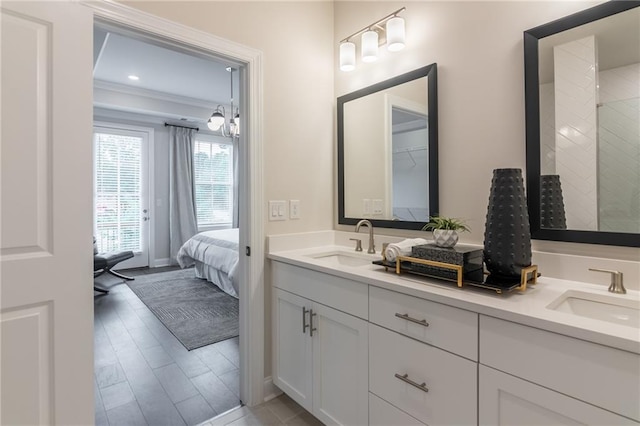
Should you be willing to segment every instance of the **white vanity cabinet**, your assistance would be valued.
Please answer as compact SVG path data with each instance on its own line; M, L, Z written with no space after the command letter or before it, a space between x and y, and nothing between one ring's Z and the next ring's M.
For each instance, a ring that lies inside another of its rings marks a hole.
M271 263L273 289L274 353L273 380L276 385L325 424L414 426L442 424L469 425L640 425L640 354L561 334L564 324L551 323L547 330L544 319L531 316L527 325L505 320L502 312L476 296L477 310L468 302L465 309L447 304L447 298L439 295L436 303L425 288L424 295L385 284L383 289L370 277L348 279L281 261ZM510 302L515 304L520 301L514 297ZM488 308L496 315L486 315Z
M274 325L274 363L273 380L276 385L325 424L358 425L368 425L368 325L365 320L350 314L350 310L366 316L367 286L362 284L326 275L308 271L300 277L301 270L295 266L273 263L274 286L273 305ZM322 299L326 302L334 302L341 310L336 309L305 296ZM362 302L349 303L350 296L365 291L361 295Z
M512 424L544 424L637 425L640 418L640 355L491 317L480 315L480 329L479 420L481 425Z

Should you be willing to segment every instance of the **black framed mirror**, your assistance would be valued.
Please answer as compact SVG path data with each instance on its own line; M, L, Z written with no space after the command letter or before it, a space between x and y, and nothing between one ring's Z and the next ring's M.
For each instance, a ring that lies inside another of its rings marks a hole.
M432 215L436 215L439 207L438 167L437 68L435 63L342 96L337 99L338 149L338 194L339 224L354 225L361 219L369 219L375 227L403 229L421 229Z
M537 27L524 32L527 193L528 211L533 239L634 247L640 247L640 66L640 0L608 2Z

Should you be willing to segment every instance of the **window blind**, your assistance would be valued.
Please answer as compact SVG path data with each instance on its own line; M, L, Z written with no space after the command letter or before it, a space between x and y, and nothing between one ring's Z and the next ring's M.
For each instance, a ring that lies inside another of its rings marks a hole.
M196 207L198 226L227 225L232 224L233 204L233 150L232 145L218 143L196 139L194 149L194 176Z

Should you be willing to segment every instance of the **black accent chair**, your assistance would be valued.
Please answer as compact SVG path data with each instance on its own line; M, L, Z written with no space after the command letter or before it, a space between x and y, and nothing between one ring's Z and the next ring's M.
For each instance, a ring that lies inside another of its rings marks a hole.
M111 269L119 263L135 256L132 251L126 251L102 253L97 253L97 248L95 238L94 239L94 278L95 278L105 273L109 273L119 278L126 280L133 280L135 278L123 275ZM108 290L96 287L94 282L94 291L106 294L110 292Z

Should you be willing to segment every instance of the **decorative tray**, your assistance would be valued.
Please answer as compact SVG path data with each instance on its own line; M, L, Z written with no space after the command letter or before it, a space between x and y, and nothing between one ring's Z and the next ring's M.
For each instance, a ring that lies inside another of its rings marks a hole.
M397 274L406 273L428 277L452 282L456 282L458 287L462 287L466 285L476 287L492 290L499 294L515 290L524 291L528 285L536 284L537 278L539 275L537 265L532 265L523 269L520 280L512 279L496 278L484 273L482 269L465 273L461 265L452 264L407 256L397 256L395 263L384 259L371 262L374 264L384 266L386 271L392 270ZM450 279L425 272L419 266L426 265L447 270L455 271L456 279Z

